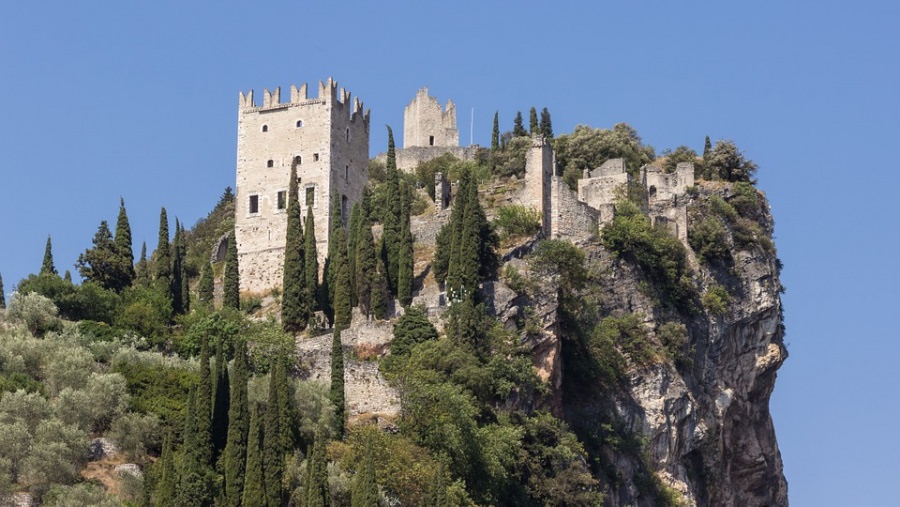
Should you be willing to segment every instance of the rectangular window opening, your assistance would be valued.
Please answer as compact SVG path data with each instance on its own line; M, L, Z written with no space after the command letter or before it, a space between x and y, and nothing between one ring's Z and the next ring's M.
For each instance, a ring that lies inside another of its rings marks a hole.
M434 140L435 140L434 136L429 136L429 146L434 146Z
M313 156L313 161L319 161L319 153L314 153Z
M279 191L277 194L277 209L280 210L284 210L286 207L286 191Z
M254 214L259 212L259 195L251 195L249 198L249 213Z
M314 206L315 194L315 188L311 186L306 188L306 192L305 201L306 206Z

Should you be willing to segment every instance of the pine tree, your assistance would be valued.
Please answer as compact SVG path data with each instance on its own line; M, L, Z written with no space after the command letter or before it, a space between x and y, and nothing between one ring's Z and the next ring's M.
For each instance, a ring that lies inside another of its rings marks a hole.
M499 112L497 111L494 116L493 123L492 135L491 140L491 152L494 153L498 152L500 148L500 140L499 117Z
M362 213L359 203L355 203L352 209L350 218L347 254L348 258L348 272L350 276L350 303L352 308L358 306L357 297L356 268L356 257L357 247L359 240L359 229L362 222Z
M156 265L155 280L165 279L165 286L167 286L171 277L171 259L169 245L169 239L167 215L164 206L160 213L160 223L159 228L158 243L156 251Z
M411 231L410 212L409 191L405 183L401 186L401 225L400 234L398 240L398 270L397 297L402 305L405 307L412 303L412 297L414 268L413 249L413 239Z
M173 240L172 257L172 275L169 289L171 295L172 307L174 315L180 315L186 313L182 289L182 284L185 273L184 266L184 260L185 248L183 242L183 236L181 226L176 216L175 229L175 235Z
M214 284L213 269L211 264L208 260L202 267L198 290L198 300L202 306L212 309L214 305Z
M338 435L343 437L345 424L345 387L344 372L343 349L341 339L341 329L336 327L333 333L331 356L331 376L330 399L335 409L335 416L338 427Z
M93 282L106 289L118 292L129 286L131 282L128 274L128 267L117 251L107 221L102 221L92 241L94 246L78 256L76 264L82 277L87 281Z
M304 237L301 224L302 219L299 202L296 160L291 167L288 195L286 240L283 277L282 312L282 323L284 331L291 334L295 334L306 328L308 320L309 311L305 303L305 266Z
M123 198L120 196L120 208L117 221L114 240L116 248L124 263L129 268L127 271L129 281L128 285L130 286L135 277L132 237L130 226Z
M514 137L524 136L528 135L524 127L522 114L521 111L518 111L514 120L513 133Z
M305 496L306 500L305 507L324 507L330 505L330 498L327 479L327 463L325 453L325 448L327 444L324 434L317 435L313 444L312 451L307 463L307 476Z
M190 413L190 417L196 419L196 445L198 458L202 464L209 465L213 464L212 435L212 407L213 395L212 374L210 366L210 355L208 339L205 335L201 340L200 369L200 375L193 412Z
M225 262L223 306L240 310L240 298L239 289L240 285L239 278L239 271L236 241L233 229L229 235Z
M229 421L230 383L227 361L225 356L223 339L221 337L217 339L215 359L216 368L215 372L214 395L212 412L211 435L213 452L212 457L213 464L217 461L224 450L227 443Z
M537 112L535 107L531 107L530 112L530 127L529 131L531 135L539 134L539 124Z
M305 281L306 289L305 294L306 306L309 310L310 315L316 309L318 305L316 301L318 292L318 264L317 243L315 233L315 227L313 214L311 205L307 209L307 214L304 233L304 243L305 259L304 263L305 271Z
M244 479L248 457L248 435L250 420L250 416L248 404L248 377L246 347L246 342L238 337L234 354L233 381L231 385L228 415L228 422L227 441L224 454L226 504L230 507L240 507L244 488Z
M377 275L377 266L374 241L371 228L367 221L363 220L360 225L358 233L359 237L356 250L356 262L355 266L356 276L356 288L358 305L362 314L369 318L372 314L372 285L373 281Z
M395 295L398 281L399 257L399 243L401 208L401 200L400 175L395 162L392 163L394 147L392 130L388 127L389 138L388 157L388 162L386 170L387 188L387 196L384 214L382 218L383 230L381 256L387 269L387 280L388 290Z
M246 477L243 477L243 484L242 499L240 503L241 507L268 507L262 456L262 448L264 436L258 405L253 404L250 413L248 439L246 458ZM234 503L229 498L230 505L239 505Z
M135 267L135 280L144 286L148 286L150 282L149 264L147 258L147 253L146 242L142 242L140 258Z
M3 286L2 275L0 275L0 309L5 309L6 307L5 294Z
M551 117L548 108L544 107L541 112L540 119L540 131L543 136L548 139L552 139L554 135L553 133Z
M54 265L52 253L52 247L51 238L48 234L48 238L45 246L45 250L41 268L40 274L48 274L57 275L58 273Z
M378 491L375 474L374 453L371 444L367 443L362 464L358 469L352 484L351 495L351 507L369 507L378 505Z

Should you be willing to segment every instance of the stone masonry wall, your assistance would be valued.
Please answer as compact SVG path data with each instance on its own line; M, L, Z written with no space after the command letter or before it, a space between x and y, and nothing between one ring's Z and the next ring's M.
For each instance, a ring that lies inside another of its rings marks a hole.
M430 147L415 147L399 149L395 150L397 167L401 170L407 172L412 172L420 164L437 158L446 153L450 153L455 157L463 161L472 161L476 160L476 156L481 147L477 145L472 145L467 147L454 146ZM386 152L376 155L375 160L386 163Z
M404 148L436 146L459 146L459 136L457 127L455 106L450 99L447 104L446 111L442 109L436 98L429 96L427 86L418 91L415 97L404 111Z

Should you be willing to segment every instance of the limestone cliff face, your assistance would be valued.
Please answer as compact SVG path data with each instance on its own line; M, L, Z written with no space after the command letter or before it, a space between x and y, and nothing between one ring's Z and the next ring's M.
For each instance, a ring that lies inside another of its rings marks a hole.
M683 324L688 337L680 363L662 353L648 364L628 362L623 380L615 387L571 379L566 358L577 352L565 351L572 342L560 315L555 280L547 280L529 291L530 298L508 294L509 288L490 286L488 291L498 315L509 319L511 310L530 305L528 312L539 324L540 332L523 334L523 343L532 348L536 369L552 384L554 395L542 405L565 418L582 438L606 487L609 506L675 504L728 506L788 506L787 487L768 405L778 370L788 355L784 346L778 261L771 246L772 221L762 194L758 194L760 206L752 221L759 238L736 245L732 229L727 231L728 252L723 261L700 261L687 244L697 305L694 311L678 310L662 305L648 288L645 276L634 264L610 254L593 241L580 246L597 275L593 292L601 295L596 303L598 316L637 315L648 334L648 341L660 349L664 348L658 332L667 321ZM735 195L731 185L702 183L688 205L695 223L701 219L704 204L715 195L727 202ZM723 308L710 309L703 295L724 287L729 299ZM523 261L511 260L512 265L527 269Z

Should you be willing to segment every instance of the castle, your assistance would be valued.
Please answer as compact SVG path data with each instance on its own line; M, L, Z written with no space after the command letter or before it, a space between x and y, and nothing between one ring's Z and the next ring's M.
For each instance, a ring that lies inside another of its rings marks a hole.
M359 201L368 179L370 112L363 110L363 104L329 78L325 83L319 82L317 97L308 98L306 84L291 87L290 102L281 102L279 88L264 91L262 106L255 104L253 91L239 94L236 186L235 231L240 270L241 292L261 293L281 287L287 219L286 212L290 170L293 161L297 163L300 202L303 218L312 207L320 268L327 252L333 202L340 202L342 219L346 221L353 204Z
M262 293L281 287L286 233L287 193L291 163L297 161L300 204L304 218L309 208L313 211L320 269L327 252L333 202L339 202L344 226L354 203L358 202L368 181L370 114L360 102L329 78L326 83L319 83L317 98L307 98L307 85L291 88L290 102L280 102L280 88L264 92L262 107L255 104L252 90L239 96L235 230L240 269L241 292ZM598 168L586 168L575 192L563 180L548 140L537 134L527 154L523 188L511 201L541 211L544 237L582 242L596 235L598 227L612 220L617 192L631 180L622 159L610 159ZM454 104L449 100L445 111L424 87L404 110L404 148L397 150L397 168L410 171L420 164L448 152L463 160L472 160L479 146L460 147ZM683 242L687 241L687 189L694 185L693 164L680 163L672 174L653 166L643 166L639 177L647 195L645 206L653 223L664 225ZM435 180L438 212L450 203L450 185L439 173Z

